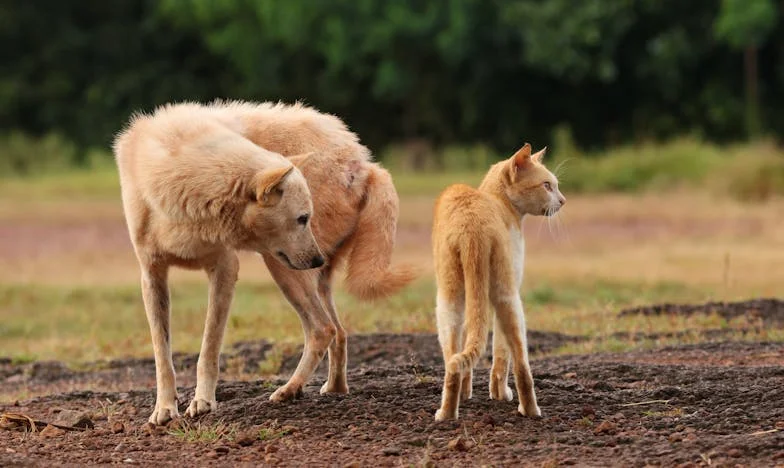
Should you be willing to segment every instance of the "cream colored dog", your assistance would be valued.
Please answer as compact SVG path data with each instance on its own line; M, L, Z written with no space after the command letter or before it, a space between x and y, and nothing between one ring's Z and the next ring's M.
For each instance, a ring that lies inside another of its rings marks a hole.
M304 177L285 157L261 148L224 126L207 112L175 106L159 108L152 116L136 116L126 130L116 139L114 148L120 176L124 209L130 235L142 272L142 293L152 336L156 366L157 393L155 409L149 421L160 424L178 416L175 376L171 357L169 294L167 283L168 268L172 266L206 270L209 280L209 299L205 331L198 363L196 394L187 411L190 416L214 409L219 354L238 271L235 249L250 250L278 258L290 268L301 269L320 267L325 261L313 236L309 221L313 211L311 195Z
M361 299L371 299L392 294L410 282L416 276L409 267L390 268L398 215L398 198L389 173L370 160L370 153L340 119L304 106L264 103L219 102L208 105L182 104L172 107L181 115L206 118L243 141L249 141L264 149L289 157L302 171L313 195L313 213L310 225L326 263L318 270L296 271L276 259L283 259L273 248L262 252L265 262L277 283L300 317L305 337L305 347L298 366L288 383L274 392L270 399L276 401L291 399L300 392L325 354L329 352L329 375L320 392L347 393L348 389L346 378L346 333L337 316L331 290L334 271L344 260L347 265L346 285L350 293ZM217 380L217 358L208 365L202 365L203 348L197 372L197 397L206 395L208 404L192 403L187 413L194 416L215 408L214 392ZM220 321L207 320L205 336L222 336L226 317ZM176 415L176 412L152 417L151 421L161 423ZM159 392L162 380L159 373ZM200 394L199 389L210 390ZM174 379L171 371L172 389Z

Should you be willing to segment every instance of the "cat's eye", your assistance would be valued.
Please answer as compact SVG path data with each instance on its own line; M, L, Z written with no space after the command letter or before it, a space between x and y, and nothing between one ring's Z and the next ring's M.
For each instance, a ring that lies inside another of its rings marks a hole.
M297 223L304 226L305 225L306 225L309 219L309 215L307 214L303 214L297 218Z
M548 191L552 191L552 187L551 183L546 181L546 182L543 183L543 187Z

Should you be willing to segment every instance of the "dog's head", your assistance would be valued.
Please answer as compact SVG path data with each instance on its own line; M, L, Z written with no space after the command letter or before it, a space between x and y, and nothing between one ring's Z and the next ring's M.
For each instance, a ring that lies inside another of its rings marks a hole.
M513 156L503 163L505 172L505 188L506 194L510 201L521 214L543 215L550 216L556 213L565 203L566 199L559 190L557 178L542 164L542 159L546 151L546 147L535 154L531 154L531 146L527 143L513 155Z
M325 261L311 230L311 218L314 211L310 192L306 180L298 168L290 164L259 172L256 176L243 217L243 224L251 232L248 248L263 253L269 253L290 268L301 270L320 267Z

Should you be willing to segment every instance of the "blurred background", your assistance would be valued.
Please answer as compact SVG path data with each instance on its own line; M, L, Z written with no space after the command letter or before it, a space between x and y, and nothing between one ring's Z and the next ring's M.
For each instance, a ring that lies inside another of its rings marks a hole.
M683 317L616 317L621 308L653 303L743 299L781 295L784 272L784 3L771 0L464 0L423 2L415 0L268 0L54 1L0 2L0 355L19 361L54 358L79 361L152 353L138 286L139 273L124 224L110 142L132 113L177 100L208 101L218 98L303 102L342 117L394 176L402 202L396 259L418 263L425 270L421 279L399 296L367 306L339 292L338 307L349 332L432 332L435 289L430 258L430 225L433 200L446 185L456 182L478 183L490 164L511 154L527 140L536 149L548 145L547 165L557 173L569 202L558 218L526 220L528 251L523 291L530 328L591 336L591 340L558 351L577 352L645 346L649 342L622 338L617 334L690 332L688 339L700 340L708 329L738 330L738 336L784 340L782 332L710 315ZM264 338L295 345L301 341L300 324L257 258L245 254L226 342ZM206 283L201 272L173 273L174 347L181 351L198 351L206 301Z

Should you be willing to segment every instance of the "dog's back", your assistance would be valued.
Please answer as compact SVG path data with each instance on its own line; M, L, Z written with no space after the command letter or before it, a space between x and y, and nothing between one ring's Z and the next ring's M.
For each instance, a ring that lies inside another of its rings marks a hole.
M245 188L243 182L251 180L254 173L266 167L289 164L279 155L265 150L223 125L213 109L189 103L159 107L152 115L135 115L129 125L115 140L114 149L123 189L123 196L143 200L148 207L174 220L211 218L218 215L220 208L237 200Z

